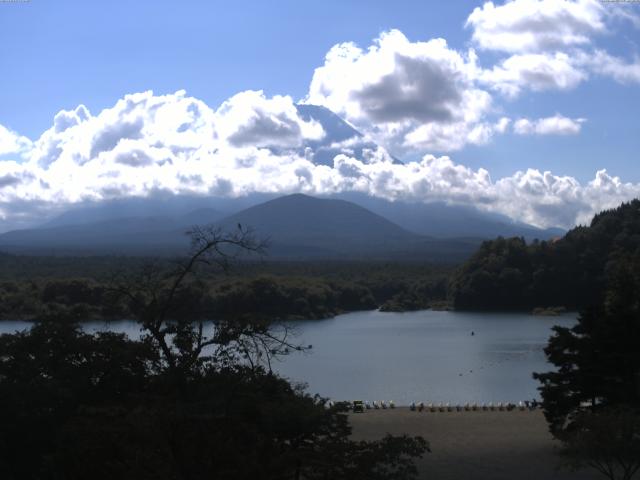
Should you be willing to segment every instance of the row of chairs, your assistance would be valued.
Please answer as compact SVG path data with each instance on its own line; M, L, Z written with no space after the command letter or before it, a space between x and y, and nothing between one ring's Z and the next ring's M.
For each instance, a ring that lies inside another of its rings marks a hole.
M388 408L393 409L395 408L395 404L392 400L388 401L388 403L383 400L381 401L373 401L371 405L368 401L364 402L366 410L367 409L386 409Z
M395 409L395 404L393 400L387 402L383 400L379 401L373 401L373 402L356 400L352 402L341 402L342 404L346 403L351 410L355 412L361 412L365 410L378 409ZM331 400L327 402L326 407L331 408L337 404Z
M521 411L530 410L534 410L539 404L535 401L531 402L527 401L523 402L522 401L517 404L511 403L504 403L500 402L495 404L491 402L484 404L471 403L453 405L446 403L432 404L434 403L425 404L422 402L417 403L413 402L410 405L410 410L413 411L443 412L462 411L512 411L517 409Z

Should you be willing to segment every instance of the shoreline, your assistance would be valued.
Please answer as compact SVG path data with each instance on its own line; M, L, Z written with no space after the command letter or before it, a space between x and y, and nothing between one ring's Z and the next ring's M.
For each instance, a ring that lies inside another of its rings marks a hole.
M420 479L451 480L510 480L514 479L533 480L553 479L562 480L596 480L602 477L595 471L583 470L576 472L556 469L562 459L558 454L559 443L552 438L541 410L483 411L424 412L412 411L407 407L397 407L393 409L367 410L363 413L349 413L349 419L353 429L353 438L357 440L372 440L381 438L388 433L396 435L422 436L429 441L432 452L417 461Z

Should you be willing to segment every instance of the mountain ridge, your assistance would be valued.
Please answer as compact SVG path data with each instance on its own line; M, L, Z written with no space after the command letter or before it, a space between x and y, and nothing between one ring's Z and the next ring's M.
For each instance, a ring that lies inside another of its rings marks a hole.
M234 229L238 223L255 228L257 236L271 238L270 257L276 259L288 258L305 259L335 258L340 259L369 258L440 260L454 261L458 261L471 254L481 240L477 238L455 239L435 239L406 230L393 222L352 202L340 199L317 198L301 194L293 194L276 198L242 210L210 223L215 226L229 230ZM82 224L53 226L13 231L0 235L0 249L13 253L38 252L42 254L80 252L87 254L121 253L130 254L181 254L188 246L187 229L198 221L205 214L217 210L197 210L177 219L168 216L124 217Z

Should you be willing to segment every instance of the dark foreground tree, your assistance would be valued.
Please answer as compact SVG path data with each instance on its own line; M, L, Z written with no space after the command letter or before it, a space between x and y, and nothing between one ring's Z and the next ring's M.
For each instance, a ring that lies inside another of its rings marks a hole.
M111 333L89 335L67 319L49 318L27 332L0 337L0 478L7 479L187 479L402 479L416 476L414 460L425 452L428 444L420 437L387 437L377 442L355 442L350 439L351 430L343 406L328 408L322 398L310 395L271 372L269 363L274 356L298 349L286 332L253 318L207 320L207 308L199 295L199 267L226 267L231 257L244 250L258 251L260 246L245 229L229 235L211 230L196 230L192 255L169 272L151 266L134 278L122 279L111 287L116 296L127 299L138 317L143 333L141 342Z
M586 462L587 457L600 464L606 461L619 466L611 470L597 468L601 472L610 471L610 478L628 478L628 472L633 472L638 460L637 450L622 448L632 438L636 443L640 435L640 328L640 254L633 258L622 257L610 265L609 288L603 305L590 308L582 312L576 325L571 328L557 327L545 351L550 362L557 366L557 371L533 375L542 383L540 389L543 399L544 412L554 436L565 443L569 456L579 464L595 464ZM602 443L606 437L610 441L606 449Z
M593 468L611 480L631 480L640 468L640 412L636 409L620 407L605 408L597 412L585 411L576 416L573 428L561 435L565 448L563 452L569 466L577 469L587 466Z

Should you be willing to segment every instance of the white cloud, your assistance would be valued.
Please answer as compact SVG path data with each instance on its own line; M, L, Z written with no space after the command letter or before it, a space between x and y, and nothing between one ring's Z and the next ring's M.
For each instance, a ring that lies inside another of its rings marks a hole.
M592 36L606 31L605 19L606 13L601 3L596 0L512 0L497 6L490 2L485 3L482 7L476 7L467 19L466 26L472 29L472 39L481 49L503 51L513 53L551 51L590 44Z
M494 129L499 133L505 133L511 123L511 119L507 117L503 117L498 120L498 122L494 125Z
M4 126L0 124L0 156L10 154L16 154L20 155L31 148L31 142L27 137L21 136Z
M514 133L521 135L574 135L580 133L581 128L585 120L581 118L573 119L565 117L559 114L553 116L534 120L522 118L515 121L513 127Z
M509 97L515 97L524 89L529 89L534 91L555 90L568 90L575 87L581 82L587 79L587 73L575 66L570 56L565 53L558 52L554 54L541 53L533 54L521 54L513 55L489 69L479 71L478 80L492 89L496 90Z
M576 59L576 63L588 69L597 74L610 77L620 83L626 84L633 83L640 83L640 58L635 58L633 62L628 62L621 58L613 56L602 50L598 50L589 53L581 52Z
M512 55L487 68L477 70L477 79L479 83L508 97L515 97L523 91L568 90L587 80L590 73L611 77L619 83L640 83L640 61L636 58L631 62L611 55L593 44L598 34L611 34L617 20L629 21L637 29L640 25L640 17L625 9L623 5L605 4L597 0L510 0L498 6L489 1L481 7L476 7L467 20L466 26L472 29L472 42L482 49L508 53Z
M394 30L381 34L366 51L351 43L335 45L326 56L324 65L315 70L305 102L323 105L341 115L378 142L395 151L427 150L448 151L459 149L467 143L485 143L491 131L485 124L485 117L492 107L492 95L474 85L476 57L472 51L465 55L449 48L444 39L435 39L425 42L411 42L399 31Z
M548 171L544 172L529 168L526 172L518 172L512 176L501 179L495 183L494 188L500 201L499 211L513 218L542 227L555 226L568 227L578 224L588 224L595 213L605 209L613 208L640 195L640 184L623 183L618 177L612 177L604 170L598 171L593 180L584 185L569 176L557 176Z
M540 226L569 226L588 219L596 211L640 195L640 185L627 184L601 170L590 183L582 185L574 178L531 169L493 182L486 169L474 169L455 163L450 157L426 155L419 161L399 164L382 148L363 148L360 159L348 154L338 154L329 165L314 164L299 146L299 141L288 134L283 136L277 127L272 133L279 143L291 143L292 148L275 150L269 147L243 146L227 139L253 122L246 120L272 115L291 126L297 118L282 96L272 103L260 93L241 94L242 106L249 113L242 115L228 106L215 110L182 92L159 96L147 92L128 96L94 117L83 107L56 115L53 126L36 141L27 162L0 161L0 217L13 224L41 214L48 209L60 209L79 202L148 195L160 191L172 194L240 196L258 192L282 194L296 192L325 195L353 191L388 199L424 202L443 201L473 205L485 210L503 213L513 218ZM580 120L556 116L534 121L521 119L512 124L514 129L538 134L569 133L580 126ZM508 131L512 122L507 116L481 127L498 132ZM313 138L318 127L301 126L299 132L303 136L305 128L311 128ZM255 99L256 109L249 108L248 99ZM269 145L271 136L260 137ZM43 151L49 156L43 163ZM479 131L478 136L492 134Z
M277 96L267 99L261 91L245 91L234 96L224 102L217 112L219 118L218 127L221 136L226 137L227 141L234 146L245 146L249 145L260 146L294 147L299 146L306 140L320 140L324 135L324 131L319 123L312 121L306 122L301 119L291 98L287 96Z

